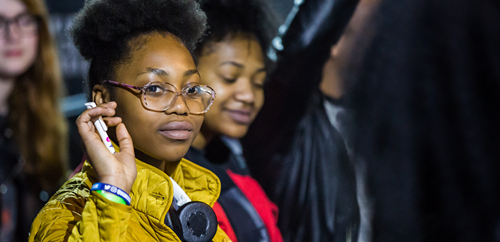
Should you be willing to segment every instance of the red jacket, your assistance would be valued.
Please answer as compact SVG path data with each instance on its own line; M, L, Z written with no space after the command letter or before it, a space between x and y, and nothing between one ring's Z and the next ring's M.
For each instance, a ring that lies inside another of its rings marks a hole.
M228 169L226 171L233 181L248 199L257 211L266 226L271 242L282 242L283 240L281 233L277 226L278 212L278 207L271 201L269 199L257 181L247 175L240 175L232 172ZM220 228L228 235L233 242L238 242L234 231L221 205L217 202L213 208L217 216Z
M278 208L267 196L259 183L250 176L248 171L235 154L230 151L220 140L210 142L212 143L203 150L198 150L192 147L185 157L190 160L214 172L220 179L222 186L221 193L217 202L213 208L217 216L220 228L229 236L232 241L247 242L259 241L282 242L283 238L279 229L277 226Z

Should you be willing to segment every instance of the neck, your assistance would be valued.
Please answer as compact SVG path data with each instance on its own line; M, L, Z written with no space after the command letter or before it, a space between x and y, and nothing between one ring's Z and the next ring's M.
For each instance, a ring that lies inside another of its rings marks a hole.
M167 175L172 176L173 176L178 166L179 162L169 162L163 161L159 168L160 170L164 171Z
M180 161L172 162L159 160L155 159L150 156L145 154L139 150L135 149L134 151L137 159L143 162L153 166L166 173L167 175L171 176L175 173L176 169L177 168Z
M209 143L215 138L215 135L212 133L208 131L203 129L203 125L202 127L199 134L197 136L191 146L199 150L203 150L207 145Z
M11 93L13 88L14 88L15 80L14 78L4 78L0 77L0 116L4 116L8 114L9 110L8 103L8 99Z

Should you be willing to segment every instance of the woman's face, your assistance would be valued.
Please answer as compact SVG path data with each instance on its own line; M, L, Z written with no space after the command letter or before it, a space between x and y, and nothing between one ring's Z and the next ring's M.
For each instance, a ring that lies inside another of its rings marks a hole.
M141 101L142 95L138 96L139 91L120 87L112 87L114 91L117 104L116 115L121 118L132 138L136 152L136 157L146 162L152 158L157 161L175 162L180 160L187 152L191 144L198 133L204 118L203 115L190 115L182 97L178 97L175 103L165 112L151 111L144 108ZM199 83L200 76L190 53L178 39L170 34L153 33L136 38L130 42L132 50L130 59L115 69L115 81L135 86L141 87L152 81L172 83L179 91L186 85L192 83Z
M233 38L227 38L223 41L219 42L213 42L206 45L199 60L198 68L201 76L201 83L210 86L215 90L217 97L209 112L205 115L205 121L203 124L202 133L208 132L212 135L223 135L235 138L242 138L246 133L249 126L255 118L262 106L264 101L264 95L263 86L266 76L266 71L261 48L256 39L242 36L237 36Z
M0 27L3 31L0 31L0 78L15 78L25 72L33 63L36 57L38 48L38 36L37 31L33 31L33 25L37 26L33 18L30 16L26 7L22 1L16 0L0 0ZM11 22L15 19L19 20L13 22Z

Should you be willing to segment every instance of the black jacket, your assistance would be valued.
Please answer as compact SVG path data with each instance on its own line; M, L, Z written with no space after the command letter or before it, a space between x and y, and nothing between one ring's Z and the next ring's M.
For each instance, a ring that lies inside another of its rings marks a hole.
M317 91L321 77L323 65L329 57L330 49L340 37L357 4L356 0L307 0L298 7L298 13L288 23L288 29L282 37L278 37L274 42L278 48L278 59L276 68L270 76L265 90L266 100L262 109L243 141L245 156L253 176L259 181L270 197L278 206L280 210L279 225L285 241L346 241L348 236L353 242L357 240L359 221L359 212L356 196L356 185L353 165L349 160L342 138L329 121L322 105L322 95Z

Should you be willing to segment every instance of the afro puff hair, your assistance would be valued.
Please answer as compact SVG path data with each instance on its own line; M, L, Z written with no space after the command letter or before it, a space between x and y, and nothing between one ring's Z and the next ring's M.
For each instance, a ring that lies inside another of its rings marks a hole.
M70 33L76 47L84 58L90 61L90 67L86 89L88 99L91 100L93 85L100 84L105 80L113 79L115 66L120 63L126 62L131 52L130 40L141 35L156 32L165 32L176 36L192 54L196 45L204 34L207 27L206 16L195 0L86 0L84 8L76 15L74 23Z
M196 44L201 38L206 28L206 17L203 11L200 10L198 3L194 0L87 0L83 9L77 14L71 31L71 35L75 45L85 59L90 60L97 57L111 48L116 47L116 44L126 42L132 38L142 34L156 31L160 32L164 31L174 35L179 38L188 50L192 52Z

